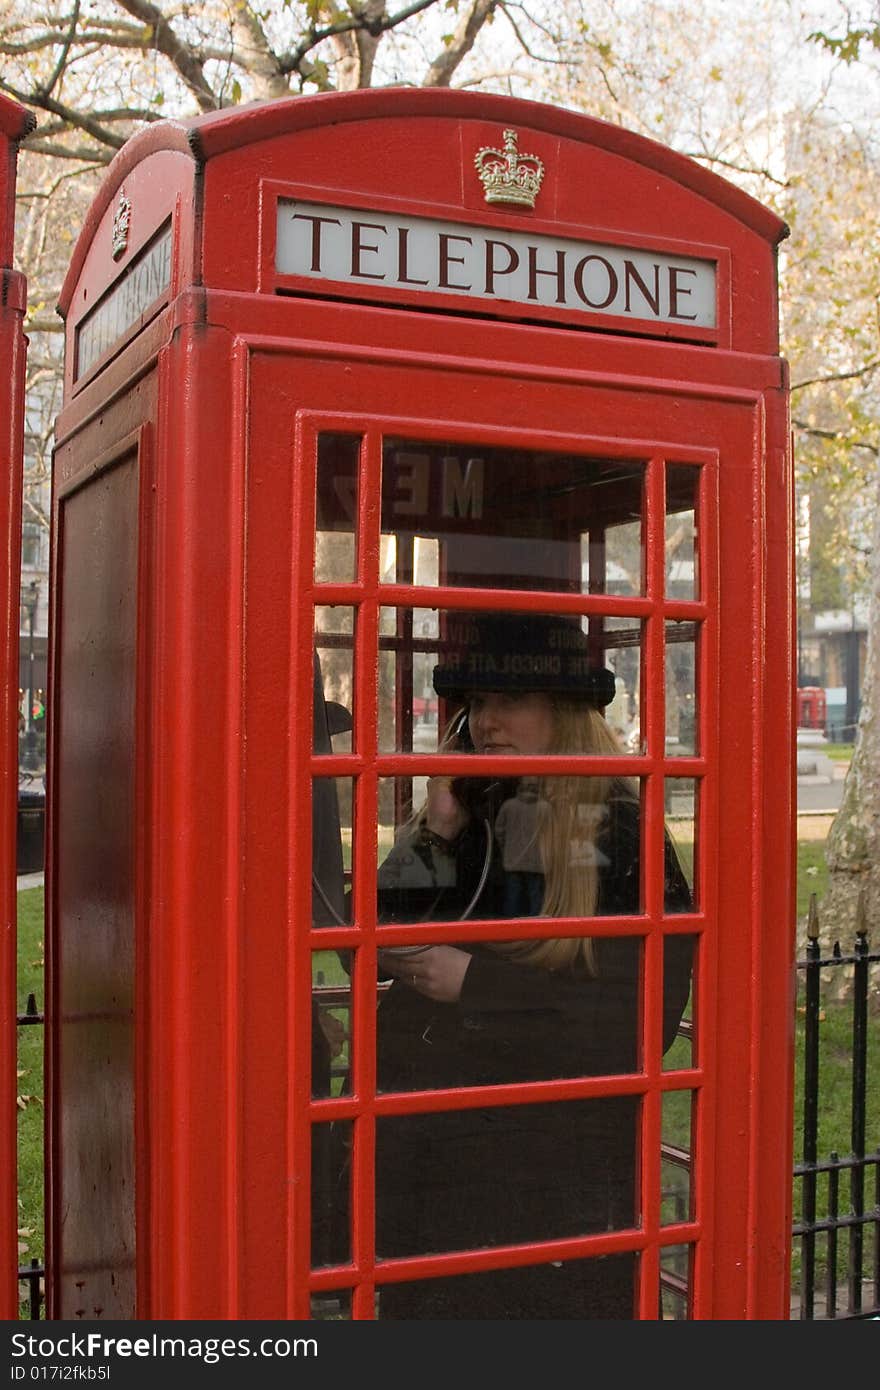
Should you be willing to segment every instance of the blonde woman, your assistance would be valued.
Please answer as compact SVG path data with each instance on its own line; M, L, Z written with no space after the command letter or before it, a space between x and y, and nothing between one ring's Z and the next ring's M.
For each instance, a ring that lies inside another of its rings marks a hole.
M638 1070L642 936L565 933L535 937L499 936L496 928L490 939L380 954L381 972L394 983L381 1000L378 1022L378 1080L384 1092L511 1084L580 1076L619 1075ZM558 1239L636 1226L636 1098L625 1096L502 1105L381 1118L377 1125L377 1250L385 1258ZM462 705L443 746L461 752L516 757L547 754L616 754L621 747L600 713L615 693L611 672L593 670L579 623L545 615L462 615L433 677L437 693ZM469 779L431 778L425 805L402 834L380 871L379 901L382 920L509 918L510 891L496 824L520 779L473 785ZM538 777L533 839L525 897L545 918L638 915L641 910L639 804L635 788L622 777ZM549 1260L509 1269L384 1286L380 1298L381 1318L633 1318L635 1259L625 1254L590 1260ZM689 938L673 937L664 957L664 1046L671 1044L688 996L691 948ZM666 911L688 911L690 893L670 842L666 844ZM528 827L518 826L520 848L529 843Z

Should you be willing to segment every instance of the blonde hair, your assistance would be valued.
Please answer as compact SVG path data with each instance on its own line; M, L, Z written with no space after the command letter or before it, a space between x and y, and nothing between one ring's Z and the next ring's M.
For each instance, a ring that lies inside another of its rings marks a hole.
M540 778L537 840L545 881L541 916L592 917L596 912L599 894L599 856L596 843L612 800L639 801L635 784L621 777L593 776L553 776ZM621 754L621 745L598 709L582 701L551 694L555 728L550 754L589 754L601 756ZM571 970L580 964L591 976L597 973L594 944L590 937L566 937L524 941L486 942L490 948L503 955L553 971ZM459 745L458 731L463 728L459 714L445 734L440 747L446 751Z

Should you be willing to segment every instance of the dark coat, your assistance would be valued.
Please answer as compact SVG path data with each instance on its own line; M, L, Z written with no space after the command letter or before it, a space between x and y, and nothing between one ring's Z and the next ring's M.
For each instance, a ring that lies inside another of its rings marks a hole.
M380 1257L415 1255L576 1236L637 1225L635 1167L638 1100L629 1096L603 1099L524 1104L381 1118L377 1125L377 1252ZM599 966L595 979L581 969L564 973L514 961L478 943L462 945L472 955L458 1003L440 1005L395 980L381 1001L378 1018L378 1084L381 1091L417 1090L627 1073L637 1069L640 940L629 938L594 938ZM380 1297L381 1318L631 1318L633 1314L633 1260L624 1256L385 1286ZM626 797L613 800L597 842L600 864L599 914L633 914L639 910L638 806ZM382 920L408 920L423 916L427 897L424 869L434 870L436 851L422 844L403 847L379 878ZM452 874L440 864L432 891L434 920L460 916L470 903L483 866L486 843L477 824L458 845ZM664 1049L673 1039L689 993L691 939L671 937L665 952ZM498 852L472 917L503 916L504 878ZM667 910L688 910L691 897L671 845L666 846ZM422 861L416 872L401 871L401 860L414 851Z

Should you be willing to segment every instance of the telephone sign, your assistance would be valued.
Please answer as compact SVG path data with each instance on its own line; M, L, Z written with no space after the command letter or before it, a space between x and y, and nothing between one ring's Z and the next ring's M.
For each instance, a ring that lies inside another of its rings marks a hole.
M650 320L659 325L715 327L716 279L714 262L687 256L509 231L503 237L474 226L279 199L276 264L278 272L355 286L366 281L381 282L398 289L460 295L538 308L551 305L615 317Z

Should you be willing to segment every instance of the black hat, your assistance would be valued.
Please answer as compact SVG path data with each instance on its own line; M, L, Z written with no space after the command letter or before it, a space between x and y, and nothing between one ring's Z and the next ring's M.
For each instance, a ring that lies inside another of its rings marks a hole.
M604 708L615 698L615 677L611 670L591 665L587 638L577 619L537 613L473 613L458 611L448 614L447 642L433 671L433 688L442 698L462 698L473 690L494 691L511 689L565 694Z

